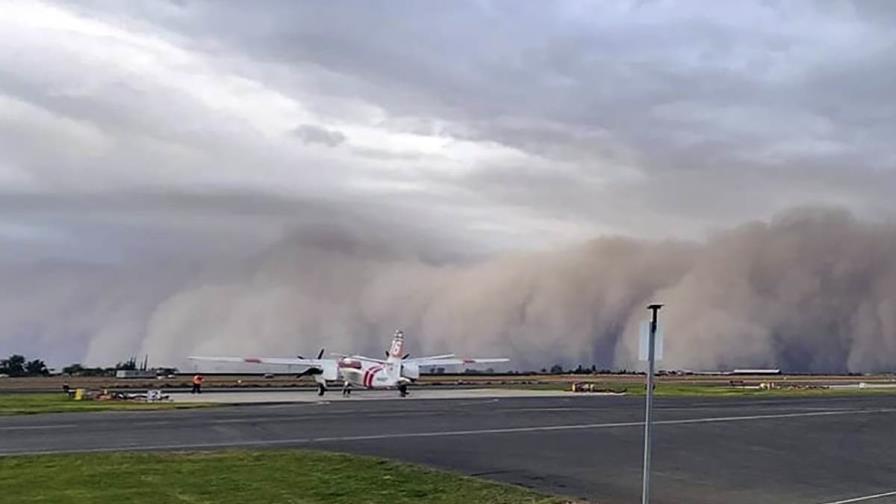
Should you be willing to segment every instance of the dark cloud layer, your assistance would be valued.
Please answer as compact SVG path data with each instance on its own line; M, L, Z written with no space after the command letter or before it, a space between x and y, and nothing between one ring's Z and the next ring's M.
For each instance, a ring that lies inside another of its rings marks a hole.
M318 143L333 147L345 142L346 136L338 131L326 129L311 125L300 125L292 131L298 138L307 143Z
M345 100L361 100L380 108L386 128L498 144L525 152L525 161L476 166L469 177L450 181L492 202L535 214L575 218L599 230L629 231L629 211L614 210L630 201L650 215L643 234L655 234L673 224L691 237L720 221L728 225L797 205L832 204L845 206L862 215L894 214L889 196L879 188L896 186L896 162L890 140L896 134L890 84L896 77L892 9L884 2L772 2L727 4L715 2L561 2L550 4L506 1L441 4L381 1L362 4L267 2L262 9L202 2L179 4L133 4L123 12L90 1L81 11L94 16L131 16L159 26L187 46L216 55L242 55L255 63L238 65L239 70L325 113ZM477 183L495 171L512 173L514 178L498 186ZM435 175L417 173L424 181Z

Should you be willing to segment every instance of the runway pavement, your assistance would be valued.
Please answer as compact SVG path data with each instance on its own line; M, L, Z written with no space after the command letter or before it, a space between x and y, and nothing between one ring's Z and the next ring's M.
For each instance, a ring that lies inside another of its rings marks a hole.
M391 400L399 397L397 390L355 390L347 396L342 395L340 388L332 388L322 399L315 390L293 391L259 391L255 392L235 391L208 391L198 394L183 392L168 394L173 402L197 402L223 404L241 404L318 402L325 400L330 402ZM503 388L450 388L417 388L404 401L439 399L484 399L523 397L563 397L575 395L571 392L559 390L538 390Z
M217 449L232 447L302 447L372 454L426 464L608 504L639 502L643 404L641 398L576 395L564 397L493 397L428 400L331 401L154 412L119 412L0 417L0 454L124 450ZM784 503L803 504L896 503L896 397L852 397L848 398L720 399L658 399L654 464L654 503Z

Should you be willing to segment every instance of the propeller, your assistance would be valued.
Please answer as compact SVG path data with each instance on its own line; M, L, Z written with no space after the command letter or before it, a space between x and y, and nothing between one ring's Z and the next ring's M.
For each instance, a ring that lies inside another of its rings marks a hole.
M298 374L297 373L297 378L300 378L307 375L315 375L323 373L322 369L311 367L303 371Z
M317 359L321 359L323 356L325 352L325 348L322 348L319 352L317 356ZM297 355L297 358L299 359L303 359L305 358L301 355Z
M407 359L411 355L410 353L406 353L401 359L403 360Z
M315 375L322 374L324 370L314 367L310 367L299 373L296 377L301 378L308 375ZM321 348L317 356L317 359L321 359L325 352L325 348ZM297 358L304 359L304 357L298 354Z

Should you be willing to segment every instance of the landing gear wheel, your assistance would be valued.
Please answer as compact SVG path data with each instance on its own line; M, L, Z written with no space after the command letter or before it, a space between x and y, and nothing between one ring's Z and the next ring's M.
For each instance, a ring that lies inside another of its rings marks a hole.
M318 396L322 396L324 395L326 391L326 387L322 384L318 384Z
M402 384L398 386L398 389L400 393L400 397L406 397L408 394L407 385Z

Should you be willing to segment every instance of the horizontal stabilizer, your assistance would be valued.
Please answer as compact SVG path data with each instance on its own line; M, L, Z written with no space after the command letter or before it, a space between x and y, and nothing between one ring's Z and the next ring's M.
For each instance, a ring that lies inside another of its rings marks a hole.
M273 365L298 366L313 367L321 367L327 362L333 362L333 359L314 359L292 358L249 357L206 356L191 356L187 358L194 361L228 363L243 363Z
M510 358L459 358L453 357L449 358L437 357L436 358L428 357L427 358L409 359L407 360L419 366L459 366L480 364L509 362Z

